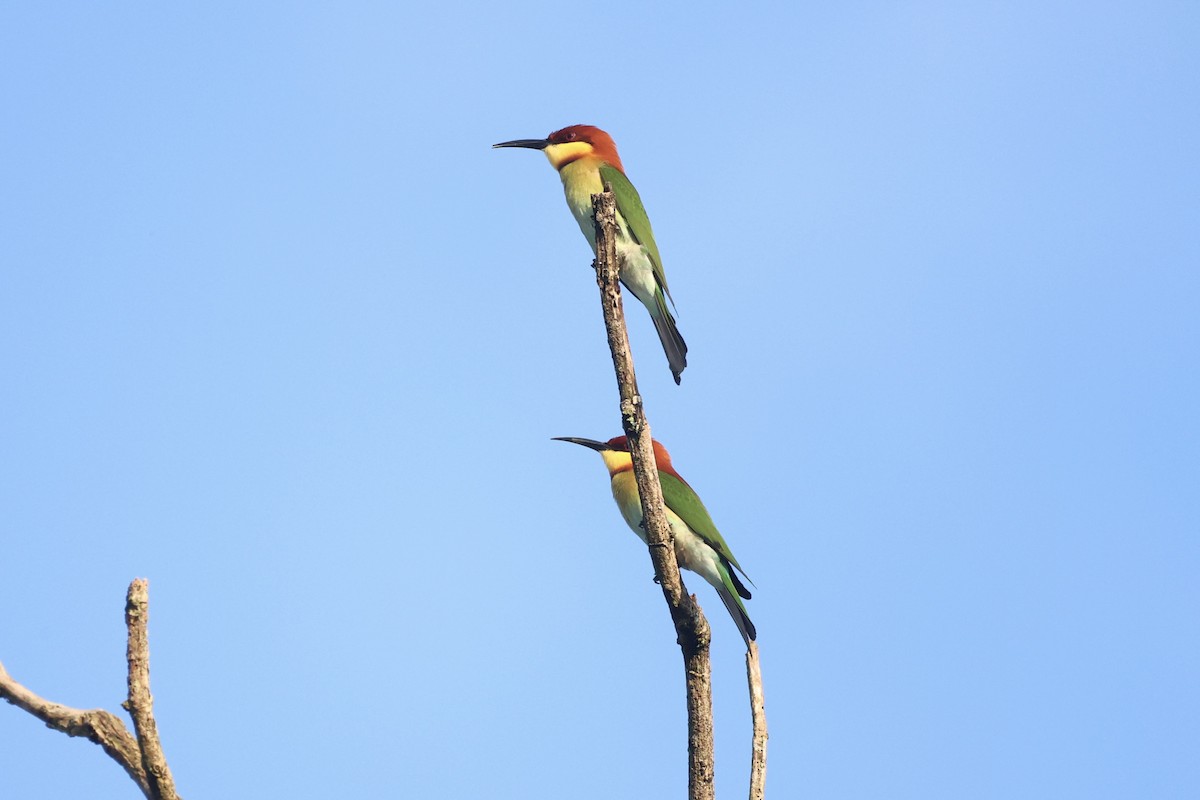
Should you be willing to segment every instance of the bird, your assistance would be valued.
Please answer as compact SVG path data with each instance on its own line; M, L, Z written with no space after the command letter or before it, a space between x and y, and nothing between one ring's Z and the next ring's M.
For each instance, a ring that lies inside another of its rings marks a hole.
M648 310L660 339L676 384L686 366L687 345L679 332L668 304L674 306L648 216L636 188L627 178L613 138L602 129L589 125L572 125L553 132L544 139L520 139L495 144L492 148L523 148L541 150L558 173L562 182L567 204L593 251L596 247L595 226L591 196L603 192L605 183L610 184L616 201L618 267L621 281Z
M756 630L741 599L751 600L751 594L737 574L749 579L715 525L698 495L674 468L668 450L654 439L652 443L668 519L673 533L676 557L680 566L698 574L714 587L742 636L748 649L756 637ZM557 441L571 442L599 452L610 475L613 496L626 523L644 543L647 539L628 441L626 436L618 436L606 442L576 437L553 437Z

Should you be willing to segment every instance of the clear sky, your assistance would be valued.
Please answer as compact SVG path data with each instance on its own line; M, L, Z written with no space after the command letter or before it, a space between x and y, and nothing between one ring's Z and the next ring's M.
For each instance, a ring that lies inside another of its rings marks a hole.
M56 702L116 710L124 692L123 591L134 576L150 579L153 688L168 756L184 797L682 798L686 781L682 668L648 555L618 517L599 457L551 436L613 437L621 424L589 255L543 156L489 145L585 122L610 130L651 215L691 356L678 388L643 313L630 329L650 421L753 579L771 736L767 792L774 798L1195 798L1200 793L1200 10L1194 3L554 4L8 3L0 19L0 659L15 677ZM130 780L91 743L69 739L0 706L0 796L133 798ZM745 796L750 723L739 637L709 586L684 574L713 623L719 797Z

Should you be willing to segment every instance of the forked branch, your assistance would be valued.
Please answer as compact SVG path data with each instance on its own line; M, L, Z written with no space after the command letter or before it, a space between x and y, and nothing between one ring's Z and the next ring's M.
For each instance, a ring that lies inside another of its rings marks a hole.
M0 697L44 722L49 727L72 736L81 736L97 744L129 774L149 800L178 800L170 770L163 755L153 714L149 683L148 612L148 582L138 578L129 587L126 604L128 681L128 699L122 704L132 715L137 736L131 735L119 717L102 709L87 710L71 708L42 698L13 679L0 663Z

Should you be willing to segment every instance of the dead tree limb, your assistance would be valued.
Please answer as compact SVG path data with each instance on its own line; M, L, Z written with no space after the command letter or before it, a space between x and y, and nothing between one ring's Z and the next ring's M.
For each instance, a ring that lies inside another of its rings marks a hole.
M132 716L143 765L152 793L148 796L162 800L177 800L174 782L162 749L153 712L153 700L150 690L148 630L148 582L144 579L136 579L131 583L127 596L125 615L128 632L127 654L128 670L128 698L122 705Z
M686 592L681 579L665 509L644 406L637 385L622 305L616 244L615 200L608 185L604 192L592 197L596 224L597 257L595 265L607 334L618 385L623 429L628 438L643 514L643 522L656 577L670 610L684 659L687 690L689 773L689 800L712 800L714 796L714 761L710 651L711 631L699 605Z
M746 665L753 727L749 798L753 800L763 800L765 793L766 763L767 740L768 736L766 724L765 705L757 643L751 642L746 655Z
M127 730L121 720L110 712L100 709L85 710L68 707L42 698L13 679L0 663L0 697L44 722L50 728L74 737L83 737L97 744L124 769L139 786L147 797L151 797L142 765L137 741Z
M119 717L102 709L85 710L72 708L44 699L14 680L0 663L0 697L44 722L49 727L74 737L81 736L97 744L131 776L148 800L179 800L159 742L149 689L149 658L147 628L148 606L148 584L143 578L131 583L127 596L126 617L128 632L127 658L129 698L121 705L133 715L137 738L131 735Z

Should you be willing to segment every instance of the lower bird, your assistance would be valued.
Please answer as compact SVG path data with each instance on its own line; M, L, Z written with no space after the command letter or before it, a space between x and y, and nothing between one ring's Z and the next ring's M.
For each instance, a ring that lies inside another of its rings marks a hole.
M494 148L523 148L541 150L560 175L568 206L594 252L596 247L595 226L591 196L603 192L605 183L610 184L615 198L618 224L617 245L620 280L648 310L668 359L670 369L677 385L686 364L687 346L679 332L668 305L670 293L648 216L636 189L626 176L613 139L605 131L591 125L573 125L551 133L547 138L514 140L495 144Z
M751 594L739 578L738 571L749 580L716 527L698 495L674 469L668 452L658 441L652 442L668 518L673 533L676 557L680 566L698 574L714 587L748 646L756 639L756 629L748 616L741 599L751 599ZM610 474L613 496L627 525L645 542L646 533L642 526L643 516L627 437L619 436L606 442L576 437L555 437L555 440L575 443L599 452Z

